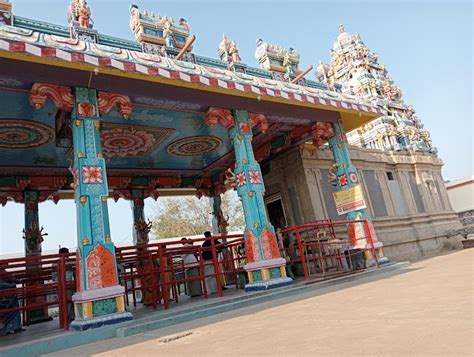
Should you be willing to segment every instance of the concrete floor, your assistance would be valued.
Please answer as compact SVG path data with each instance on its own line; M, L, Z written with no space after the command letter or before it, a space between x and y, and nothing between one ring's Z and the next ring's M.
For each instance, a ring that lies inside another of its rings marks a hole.
M372 278L356 286L347 283L347 288L337 291L318 291L257 305L247 308L125 338L108 340L93 344L59 352L49 356L142 356L159 355L163 356L208 355L287 355L310 356L358 355L397 356L403 355L432 356L472 356L474 352L473 316L474 248L417 262L408 270L389 276L384 279Z

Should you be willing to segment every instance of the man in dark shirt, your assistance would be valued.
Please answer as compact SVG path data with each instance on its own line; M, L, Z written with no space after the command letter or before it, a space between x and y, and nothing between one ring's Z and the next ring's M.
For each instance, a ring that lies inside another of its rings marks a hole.
M203 250L202 256L204 260L213 260L212 251L210 248L212 244L212 239L208 239L212 237L211 231L207 231L203 233L206 239L207 237L207 240L202 244ZM221 250L220 244L221 245L222 244L219 240L215 240L214 243L216 250L216 256Z

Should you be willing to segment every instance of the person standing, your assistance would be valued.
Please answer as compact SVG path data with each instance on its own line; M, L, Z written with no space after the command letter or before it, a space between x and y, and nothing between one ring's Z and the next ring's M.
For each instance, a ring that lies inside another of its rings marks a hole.
M202 256L204 261L204 272L206 276L205 281L206 285L207 293L210 294L218 292L216 279L215 276L216 273L213 260L212 247L212 235L210 231L205 231L204 235L206 239L204 243L202 244L203 250ZM216 256L218 252L218 246L220 246L222 242L215 240L214 244L216 251Z
M200 273L198 265L198 261L193 250L190 248L193 247L193 242L185 237L180 240L184 247L189 249L182 257L186 279L195 278L199 277ZM201 281L196 279L197 280L186 281L186 287L187 295L191 297L200 296L202 295Z

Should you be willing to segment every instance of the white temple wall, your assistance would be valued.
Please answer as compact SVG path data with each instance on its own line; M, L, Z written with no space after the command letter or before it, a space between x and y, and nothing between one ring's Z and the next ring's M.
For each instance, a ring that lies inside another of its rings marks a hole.
M441 176L442 161L436 156L431 154L406 152L383 152L378 150L351 148L350 153L354 166L358 169L367 203L367 211L373 219L378 237L385 245L384 252L391 260L415 259L450 249L461 248L460 237L446 238L446 233L455 229L461 228L461 224L450 203ZM272 160L263 172L267 191L266 196L281 194L286 217L290 217L288 225L328 218L335 220L343 220L346 216L338 216L332 199L334 188L327 180L329 170L333 164L332 154L329 149L311 150L301 148L293 150Z

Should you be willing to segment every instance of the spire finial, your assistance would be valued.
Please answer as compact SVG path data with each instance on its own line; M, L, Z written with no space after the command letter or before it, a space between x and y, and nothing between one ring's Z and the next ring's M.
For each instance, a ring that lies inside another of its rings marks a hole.
M339 24L339 32L341 33L345 32L344 25L343 24Z

